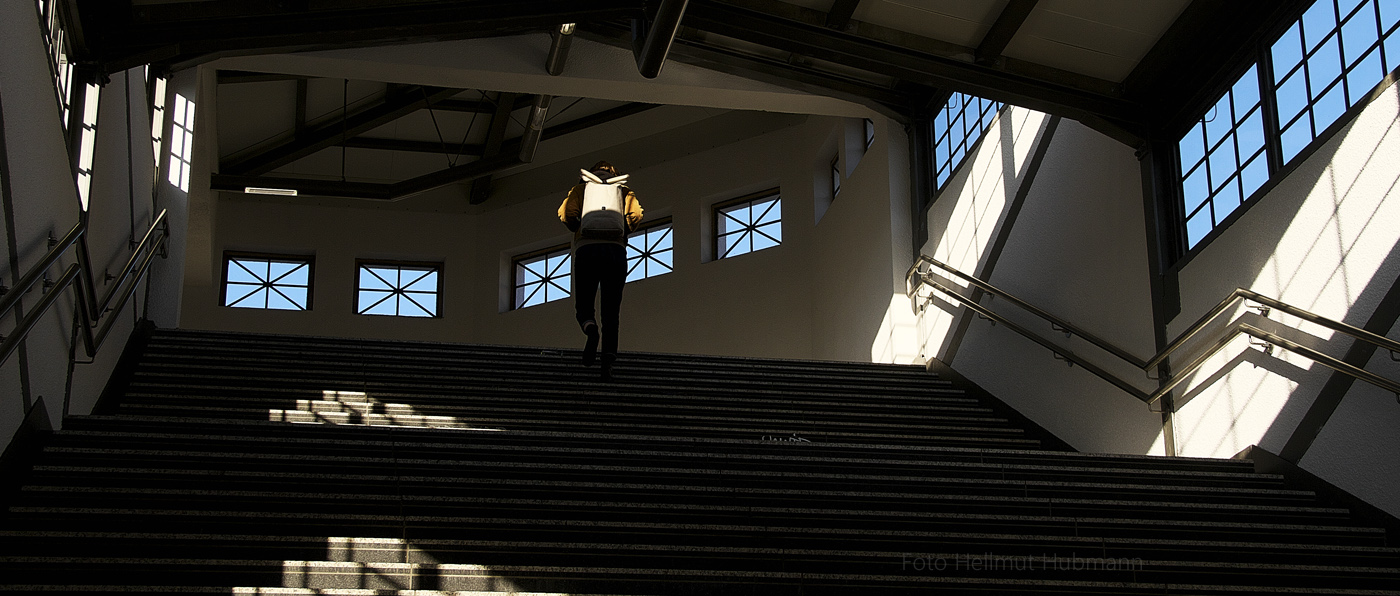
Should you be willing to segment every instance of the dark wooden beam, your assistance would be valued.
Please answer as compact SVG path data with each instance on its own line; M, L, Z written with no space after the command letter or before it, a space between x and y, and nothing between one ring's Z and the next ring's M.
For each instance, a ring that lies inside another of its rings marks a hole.
M246 187L296 190L299 195L314 196L325 196L380 200L389 200L393 198L391 184L386 184L259 176L246 176L222 174L211 174L211 190L243 193Z
M496 109L496 103L483 99L446 99L432 103L432 110L492 114ZM514 109L524 108L530 105L531 99L529 95L521 95L515 100Z
M1037 0L1010 0L991 27L976 49L975 58L979 64L991 64L995 63L1037 4Z
M439 154L481 156L484 150L484 146L479 144L469 144L463 145L450 143L445 146L442 142L402 140L366 137L353 137L337 144L341 147L394 151Z
M307 79L298 79L296 85L296 102L294 120L294 136L300 136L304 135L307 121L308 89L309 85Z
M1134 134L1146 129L1141 107L1108 90L1116 86L1108 81L1096 81L1093 90L1079 84L1087 77L1059 77L1049 68L1038 78L923 51L922 47L947 47L947 43L904 34L897 35L900 44L867 36L868 25L856 24L856 34L836 32L803 19L795 19L710 0L693 0L686 15L687 26L757 44L857 68L934 88L958 91L1080 120L1095 120ZM975 49L963 48L964 55L974 55Z
M461 90L408 86L385 97L383 101L352 114L345 118L327 122L310 129L288 141L266 150L237 159L226 160L220 164L220 173L236 175L256 175L268 172L325 148L333 146L341 140L353 137L388 123L434 102L457 94Z
M831 29L840 30L845 30L848 26L854 13L861 0L834 0L825 20L825 26Z
M482 160L494 160L503 154L502 149L505 133L509 125L511 113L518 94L502 92L498 95L497 106L488 130L486 143L484 148ZM469 202L474 205L484 203L490 196L491 176L487 175L476 177L472 180L472 185L469 196ZM514 157L514 151L506 154Z

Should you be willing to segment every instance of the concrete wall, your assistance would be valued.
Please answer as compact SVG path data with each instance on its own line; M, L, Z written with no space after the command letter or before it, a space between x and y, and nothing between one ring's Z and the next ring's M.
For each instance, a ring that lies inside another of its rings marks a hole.
M49 236L62 237L79 221L80 205L77 186L71 170L64 131L39 18L34 2L5 2L0 7L0 104L3 108L5 241L0 276L10 286L47 253ZM89 207L88 247L99 297L105 290L103 271L118 273L131 254L129 241L144 234L153 219L152 192L153 166L148 99L142 68L114 75L101 87ZM0 440L7 444L29 411L42 400L50 425L59 427L64 415L88 413L96 401L137 318L146 312L144 285L126 307L106 315L117 319L101 350L91 362L79 345L74 364L71 340L74 331L75 287L66 290L26 339L19 351L0 367ZM75 260L72 250L47 275L56 280ZM22 299L19 311L36 302L43 290L37 287ZM7 317L5 336L20 318L16 312Z
M903 132L880 119L875 143L868 153L823 142L859 119L744 111L720 112L696 122L493 181L494 196L482 206L468 206L460 186L394 203L309 198L283 199L223 192L202 215L191 209L192 242L200 226L209 228L209 246L190 247L180 321L181 327L561 347L581 346L571 299L510 311L506 298L512 256L567 242L570 236L554 215L566 189L578 179L577 170L605 158L629 174L649 220L669 215L673 223L675 272L629 284L624 295L621 350L852 360L867 360L894 287L892 272L907 265L891 263L892 242L908 247L908 236L892 233L891 164L903 162ZM279 312L222 307L217 300L224 252L230 250L315 255L314 307L308 312ZM356 258L443 262L445 280L441 318L419 319L357 315L352 307ZM712 204L771 187L782 188L783 245L730 259L710 259ZM855 165L819 223L813 210L830 161L832 150Z
M973 274L1096 335L1139 354L1152 354L1153 344L1138 160L1130 149L1070 120L1053 121L1044 115L1015 107L1002 111L979 145L941 192L929 212L929 237L923 252L962 271ZM1159 453L1160 417L1137 400L1082 369L1053 358L1052 353L1007 329L978 320L950 298L924 289L919 320L919 348L924 355L941 360L1081 450L1095 452ZM1042 322L1001 301L983 298L981 303L1046 336L1062 338ZM1066 340L1068 348L1133 379L1131 366L1115 366L1081 339Z

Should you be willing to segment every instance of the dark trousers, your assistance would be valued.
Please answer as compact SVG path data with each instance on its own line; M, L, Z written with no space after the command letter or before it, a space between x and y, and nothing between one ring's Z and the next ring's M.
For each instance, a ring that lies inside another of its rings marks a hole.
M617 337L620 305L627 274L626 259L626 247L620 244L601 243L579 246L573 254L572 272L577 320L581 327L586 322L592 320L597 322L601 331L601 353L605 356L616 356L618 341ZM595 318L595 295L601 293L601 317Z

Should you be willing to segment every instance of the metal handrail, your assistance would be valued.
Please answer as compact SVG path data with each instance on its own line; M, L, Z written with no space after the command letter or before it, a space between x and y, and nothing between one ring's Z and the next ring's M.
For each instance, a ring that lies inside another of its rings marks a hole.
M86 217L81 220L35 265L0 299L0 318L7 316L23 295L30 291L70 248L78 244L78 262L67 267L59 279L49 284L39 301L23 318L9 336L4 336L0 346L0 364L5 363L36 324L68 286L77 283L78 308L82 322L81 334L87 356L94 356L110 331L117 317L102 317L108 313L122 310L150 268L155 256L159 254L169 236L168 226L165 222L166 211L162 210L155 219L140 243L136 246L121 273L99 301L96 297L84 237L87 230Z
M911 305L917 312L915 278L953 298L980 315L1001 324L1050 350L1059 357L1088 371L1151 406L1178 386L1241 333L1308 358L1327 367L1395 393L1400 400L1400 384L1241 321L1231 327L1207 350L1184 367L1163 378L1152 378L1150 372L1194 338L1238 300L1245 299L1353 337L1396 353L1400 351L1400 342L1342 322L1336 321L1249 290L1238 287L1152 358L1142 359L1121 348L982 280L925 255L921 255L906 275L907 293L911 299ZM921 269L924 264L935 266L996 297L1002 298L1048 322L1058 331L1080 336L1092 344L1141 370L1151 379L1160 381L1158 388L1150 393L1021 325L1014 322L956 291Z

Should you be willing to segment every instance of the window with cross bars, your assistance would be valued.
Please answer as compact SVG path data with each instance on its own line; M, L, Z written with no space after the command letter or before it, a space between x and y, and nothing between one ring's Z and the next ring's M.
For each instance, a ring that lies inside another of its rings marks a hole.
M719 204L714 209L716 241L716 259L729 258L777 246L782 243L782 227L781 196L778 189L772 189Z
M221 304L228 307L279 310L309 310L311 306L311 287L313 260L310 256L259 255L246 253L226 253L222 291Z
M411 317L440 317L441 274L442 267L440 263L414 263L360 260L357 264L357 281L356 310L358 314Z

